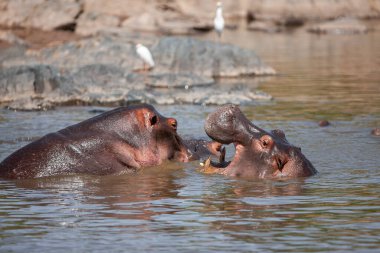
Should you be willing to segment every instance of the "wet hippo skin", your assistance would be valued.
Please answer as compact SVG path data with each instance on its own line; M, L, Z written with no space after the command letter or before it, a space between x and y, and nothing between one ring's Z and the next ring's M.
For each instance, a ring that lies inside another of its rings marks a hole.
M235 155L231 162L220 161L218 164L207 160L201 170L207 173L217 173L239 177L262 178L289 178L306 177L318 173L311 163L302 153L300 148L293 145L288 142L283 131L279 130L274 130L268 132L258 127L249 121L237 106L233 105L227 105L219 108L214 112L208 115L205 124L205 130L209 137L218 142L224 144L234 143L235 147Z
M173 118L167 118L159 114L153 106L144 104L117 108L61 130L57 132L48 134L16 151L0 163L0 178L30 178L75 173L85 173L102 175L120 173L131 171L144 167L158 165L167 160L186 162L193 158L198 156L197 152L192 152L177 133L177 121Z

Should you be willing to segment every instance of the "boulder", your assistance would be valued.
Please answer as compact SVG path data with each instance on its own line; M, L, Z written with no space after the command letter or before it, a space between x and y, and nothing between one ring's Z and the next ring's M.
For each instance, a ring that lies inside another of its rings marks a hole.
M254 17L257 20L271 20L283 24L294 24L296 20L298 24L308 21L325 20L334 19L340 17L356 17L360 18L379 17L380 13L380 0L353 0L349 1L345 0L320 0L316 1L312 0L297 1L291 0L248 0L247 5L247 10L250 16Z
M77 16L81 10L79 1L73 0L57 0L53 1L47 0L2 0L0 7L0 25L5 26L11 26L32 27L44 30L51 30L74 23Z
M77 34L85 36L97 34L102 31L106 31L110 29L110 28L117 27L120 25L120 20L118 17L106 14L91 12L86 12L79 17L77 21L76 30L75 30Z
M57 78L59 75L56 69L52 67L48 66L40 65L35 66L26 66L14 67L7 69L0 69L0 94L2 94L0 102L12 101L17 99L34 97L42 94L51 92L59 86Z
M134 45L128 41L106 36L98 36L96 37L69 42L60 45L44 48L40 50L29 50L25 55L4 61L0 64L4 67L23 65L47 64L59 68L75 69L95 63L110 65L122 66L127 70L133 69L135 63L137 64L138 58L136 54Z
M0 0L0 26L34 27L45 30L62 29L72 30L82 35L93 35L101 31L123 27L114 31L121 33L125 30L151 32L158 32L166 34L191 34L197 31L209 31L213 26L213 19L215 15L215 1L189 0L152 0L146 1L101 0ZM372 18L380 16L380 0L304 0L300 1L290 0L223 0L223 14L226 21L226 29L237 20L249 17L254 20L266 21L270 20L283 25L301 25L309 21L317 21L334 19L340 17Z
M88 12L93 13L100 13L108 15L117 16L127 18L135 15L139 15L146 10L153 10L154 6L153 5L155 1L149 0L148 2L138 1L113 0L112 1L106 0L83 0L83 12L86 13Z
M157 66L153 69L153 74L182 73L192 73L199 76L212 77L236 77L246 75L270 75L275 74L275 70L263 62L253 51L229 44L222 44L209 41L204 41L193 38L177 37L163 37L151 46L151 51ZM31 51L25 56L5 61L1 64L5 67L20 65L48 64L60 68L68 68L73 69L96 63L119 66L128 72L142 69L143 64L142 60L138 57L135 51L135 45L127 39L122 39L118 37L108 36L98 36L96 37L68 43L58 46L37 50Z
M155 32L157 29L157 16L153 14L155 13L149 12L145 12L140 15L137 15L127 19L120 25L123 27L134 31L141 32Z
M149 72L140 71L142 66L142 61L135 52L135 44L129 37L99 36L66 43L41 49L21 51L12 58L10 54L1 62L0 75L0 103L14 109L32 110L37 109L48 109L58 105L73 105L80 104L103 105L119 105L140 102L163 104L191 103L200 104L216 104L231 103L240 104L255 103L259 100L269 100L270 96L255 93L246 87L232 88L215 85L213 76L221 76L236 77L243 75L250 75L273 74L274 70L263 63L257 55L252 51L227 44L222 44L190 38L163 37L149 46L156 63L155 68Z
M167 72L174 73L191 72L199 75L212 77L236 77L244 75L268 75L275 74L275 70L263 63L261 60L253 51L228 44L222 44L209 41L203 41L192 38L174 37L164 37L152 46L152 53L157 64L153 72Z
M270 100L272 96L252 90L242 85L231 88L215 85L212 79L194 76L190 74L186 75L163 74L157 75L150 75L124 72L122 68L111 65L94 64L81 67L75 71L65 70L60 73L53 67L40 65L32 66L18 66L0 70L0 93L4 95L0 97L0 103L11 109L18 110L44 110L51 109L58 105L110 105L114 106L135 103L178 104L223 104L227 103L242 104L254 104L260 101Z

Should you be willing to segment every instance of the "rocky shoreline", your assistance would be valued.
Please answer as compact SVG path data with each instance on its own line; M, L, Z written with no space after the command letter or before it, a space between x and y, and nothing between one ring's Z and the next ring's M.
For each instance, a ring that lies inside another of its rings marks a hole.
M272 75L276 73L274 69L266 64L252 51L233 45L200 40L187 37L171 37L166 35L181 34L191 34L211 31L213 27L212 19L215 14L215 1L185 1L181 0L167 1L152 0L149 4L140 1L68 0L49 1L3 0L0 5L0 106L17 110L47 110L59 105L120 105L143 102L161 104L251 104L272 99L270 95L252 89L244 85L224 86L216 84L215 79L248 76ZM301 2L289 0L224 0L223 4L224 16L226 20L226 29L244 28L249 30L273 33L284 32L288 26L304 26L306 31L315 33L352 34L370 31L359 19L380 17L380 0L357 0L353 1L335 0L318 1L306 0ZM143 64L136 54L135 47L136 43L142 43L149 47L157 64L152 71L142 72Z
M53 1L45 0L34 1L22 0L2 0L0 4L0 26L7 27L35 28L48 31L53 30L69 30L83 36L94 35L104 31L125 32L149 32L170 35L177 34L190 34L212 30L216 1L184 0L168 0L134 1L114 0L110 1L100 0L57 0ZM358 18L380 18L380 0L325 0L321 1L307 0L298 1L290 0L223 0L223 11L226 22L226 28L235 28L243 24L242 19L246 20L245 25L256 27L255 22L270 22L279 27L288 26L296 26L344 17Z
M123 105L133 103L175 104L223 104L227 103L242 104L251 104L263 100L270 100L271 96L261 92L252 90L245 86L225 87L216 86L214 78L227 77L237 77L255 75L275 75L275 70L261 61L259 57L253 52L233 45L182 37L163 37L155 41L146 39L146 44L150 47L157 65L152 71L146 72L142 71L143 64L135 52L135 42L133 38L107 35L94 36L38 49L29 49L21 50L6 57L0 62L0 104L8 108L18 110L42 110L51 109L58 105Z

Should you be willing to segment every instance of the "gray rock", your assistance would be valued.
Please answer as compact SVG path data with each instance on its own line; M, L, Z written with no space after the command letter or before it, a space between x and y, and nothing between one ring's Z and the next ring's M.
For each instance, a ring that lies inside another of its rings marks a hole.
M253 51L228 44L221 44L209 41L204 41L192 38L174 37L163 37L150 48L157 66L153 69L153 74L180 73L192 73L199 76L214 77L237 77L243 75L270 75L275 74L274 69L266 65ZM73 69L92 64L95 62L101 64L121 66L126 72L142 69L143 63L136 53L134 44L127 40L111 36L98 36L98 37L72 42L38 51L34 51L25 56L5 61L1 64L5 67L17 65L42 64L48 64L60 68L69 68Z
M231 88L213 85L214 81L212 76L234 76L256 74L271 74L275 71L267 66L251 51L230 45L185 38L161 38L151 49L157 65L151 72L136 72L142 65L141 60L137 57L134 44L126 38L122 39L109 36L99 36L94 38L85 39L39 50L30 50L11 59L6 58L2 63L3 67L0 71L0 103L14 109L34 110L51 108L55 105L71 105L80 104L103 105L118 105L142 102L161 104L193 103L198 104L222 104L226 103L245 104L252 104L259 100L268 100L271 96L258 94L245 87Z
M0 69L0 93L1 95L0 102L11 101L21 98L27 98L36 96L41 95L44 93L48 93L56 89L59 85L57 78L58 74L57 70L49 66L38 65L36 66L28 66L14 67L7 69Z
M133 44L121 39L116 39L112 37L104 36L97 37L70 42L61 45L45 48L41 50L29 50L28 53L22 56L2 62L2 66L7 67L11 66L45 64L60 68L74 69L89 65L96 63L110 65L121 66L128 70L134 69L134 65L139 60L135 52L135 48Z
M63 104L78 103L82 104L105 103L112 103L118 101L123 101L130 88L127 84L138 87L137 83L141 81L141 77L130 77L122 70L114 66L100 65L91 65L83 67L74 72L64 71L61 75L54 67L37 65L35 66L23 66L0 70L0 99L0 103L4 103L11 102L12 108L20 108L24 106L27 108L46 108L47 106L40 107L41 104ZM141 90L145 85L140 85Z
M260 101L270 100L271 96L264 93L255 92L241 85L231 88L209 84L205 87L193 85L185 86L178 84L172 86L167 85L167 89L158 89L145 85L147 78L155 83L155 76L148 76L136 73L126 73L119 67L96 64L85 66L74 72L65 70L60 73L53 67L45 66L28 66L14 67L0 71L0 93L4 95L0 97L0 103L11 109L20 110L45 110L53 108L57 105L121 105L142 102L160 104L215 104L219 105L227 103L240 104L254 104ZM156 83L160 83L163 80L167 81L177 76L170 73L167 77L160 75ZM197 76L194 80L202 80Z
M12 61L15 59L17 59L25 57L25 55L26 47L22 46L12 46L10 47L0 48L0 69L3 62Z
M174 73L191 72L201 76L228 77L235 77L243 75L266 75L275 74L274 69L266 65L253 51L228 44L221 44L208 41L203 41L192 38L174 37L166 37L159 40L156 44L152 46L152 53L157 64L153 72L169 72Z
M131 76L127 81L128 74L125 70L121 68L114 65L98 64L90 64L82 67L70 73L74 86L78 87L82 87L84 89L89 89L93 87L98 87L108 89L125 88L129 85L133 83L136 88L135 77L132 81ZM144 88L143 84L140 88Z

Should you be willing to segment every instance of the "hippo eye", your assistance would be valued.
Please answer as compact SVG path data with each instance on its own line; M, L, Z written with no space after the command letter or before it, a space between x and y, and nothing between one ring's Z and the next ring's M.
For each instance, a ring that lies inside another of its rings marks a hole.
M150 118L150 123L152 126L156 124L158 120L157 116L155 114L154 116Z

